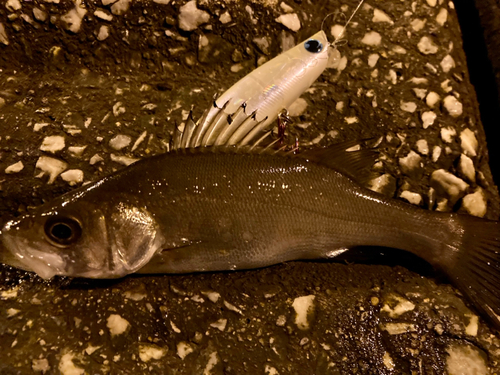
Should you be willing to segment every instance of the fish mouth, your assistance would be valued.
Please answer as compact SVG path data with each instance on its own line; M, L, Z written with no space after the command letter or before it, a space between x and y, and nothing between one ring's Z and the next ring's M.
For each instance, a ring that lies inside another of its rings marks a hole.
M53 253L36 250L25 241L20 241L16 236L9 233L12 227L8 222L0 232L1 245L0 248L0 262L7 265L27 271L34 272L44 279L50 279L56 275L65 275L66 261L60 256Z

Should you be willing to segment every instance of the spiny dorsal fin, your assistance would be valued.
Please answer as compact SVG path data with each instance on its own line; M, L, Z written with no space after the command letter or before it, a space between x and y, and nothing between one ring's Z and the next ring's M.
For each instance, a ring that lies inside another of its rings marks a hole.
M373 177L371 172L371 168L376 162L378 155L377 151L366 149L362 149L354 151L346 151L346 150L359 144L360 140L346 141L329 147L300 151L298 156L335 170L349 177L365 187Z

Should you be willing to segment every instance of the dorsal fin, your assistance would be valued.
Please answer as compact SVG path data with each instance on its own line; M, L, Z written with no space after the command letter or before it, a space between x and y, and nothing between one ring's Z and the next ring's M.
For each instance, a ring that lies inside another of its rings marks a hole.
M349 177L365 187L373 177L371 172L371 168L375 163L378 157L378 152L368 149L361 149L354 151L346 151L349 149L361 143L358 139L353 141L345 141L329 147L301 151L296 155L298 156L335 170Z

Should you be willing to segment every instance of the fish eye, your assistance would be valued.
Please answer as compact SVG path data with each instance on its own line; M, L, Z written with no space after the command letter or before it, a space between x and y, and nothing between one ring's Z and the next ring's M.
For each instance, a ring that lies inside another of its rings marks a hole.
M304 45L305 49L310 52L313 53L318 53L322 51L323 49L323 45L320 41L313 39L309 39L311 40L306 41Z
M81 236L82 229L80 224L77 220L67 217L63 217L55 216L50 218L46 221L44 229L47 239L56 246L63 247L68 246L77 241Z

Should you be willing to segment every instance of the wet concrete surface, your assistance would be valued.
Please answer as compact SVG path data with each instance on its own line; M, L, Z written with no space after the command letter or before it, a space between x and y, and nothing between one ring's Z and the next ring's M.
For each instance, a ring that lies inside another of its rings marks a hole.
M355 252L341 262L297 262L251 271L189 275L135 276L113 281L92 281L58 278L49 282L6 266L1 266L0 317L0 374L50 373L267 374L440 374L495 373L499 371L500 337L473 311L457 290L416 258L378 248ZM259 64L317 31L325 14L335 12L325 29L342 24L356 5L287 3L293 10L273 3L197 3L210 17L190 31L179 28L183 3L123 2L88 2L75 6L74 2L10 2L0 9L0 67L0 122L1 216L17 216L70 189L74 180L56 175L52 184L36 165L42 156L66 163L66 170L81 170L84 181L93 181L123 167L130 161L167 151L174 126L182 124L193 105L196 119L209 104L214 93L220 93ZM479 192L479 205L486 218L498 219L500 200L489 169L487 149L475 95L469 80L456 16L451 3L422 1L411 4L364 4L331 66L296 105L288 137L314 148L349 139L375 138L384 160L374 168L382 178L377 188L389 196L405 196L425 208L477 213L477 207L467 206L463 197ZM468 182L457 198L431 186L431 173L441 168ZM300 31L293 32L275 18L295 12L301 21ZM62 136L64 146L42 151L46 137ZM473 179L459 165L461 154L473 161ZM120 135L130 138L129 144L120 149L111 141ZM463 145L472 132L479 146Z

